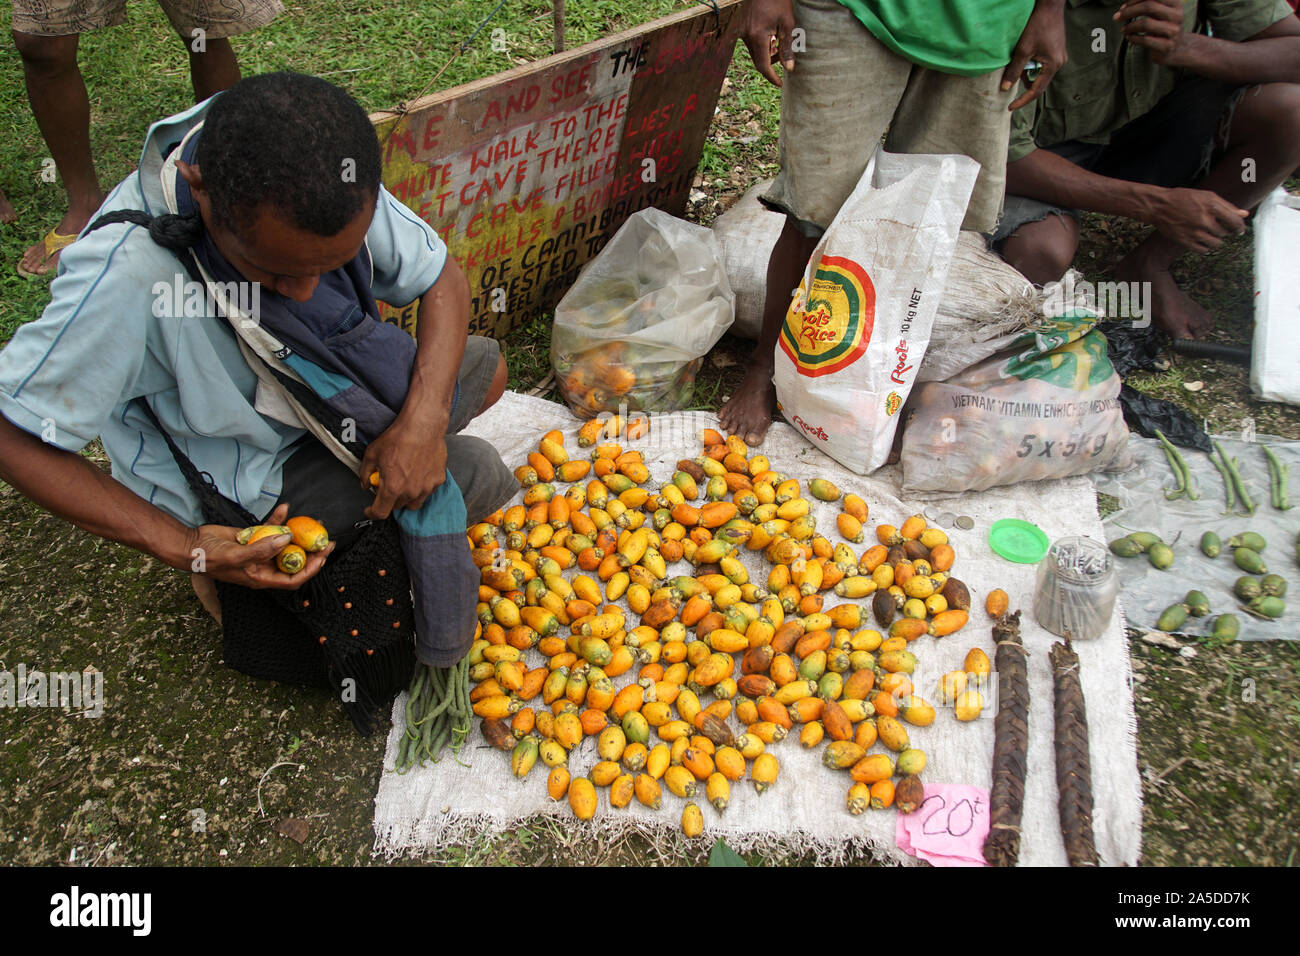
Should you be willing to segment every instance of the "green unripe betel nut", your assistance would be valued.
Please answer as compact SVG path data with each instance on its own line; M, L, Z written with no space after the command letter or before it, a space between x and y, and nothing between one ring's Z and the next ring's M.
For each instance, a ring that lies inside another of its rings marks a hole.
M1202 536L1200 542L1200 549L1204 555L1211 558L1215 558L1221 551L1222 545L1218 535L1211 531L1207 531Z
M1174 561L1174 554L1171 547L1161 542L1157 542L1149 547L1147 552L1149 560L1152 566L1161 570L1166 570L1171 567Z
M1252 574L1262 574L1268 571L1258 551L1245 547L1236 547L1233 554L1236 565L1242 570Z

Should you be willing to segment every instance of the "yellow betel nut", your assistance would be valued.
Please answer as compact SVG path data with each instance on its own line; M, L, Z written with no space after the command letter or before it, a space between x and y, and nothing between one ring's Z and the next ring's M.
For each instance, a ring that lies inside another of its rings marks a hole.
M955 715L959 721L971 721L976 719L983 710L983 699L979 692L974 690L966 690L957 697L955 704Z
M701 810L695 802L688 802L684 808L681 820L681 825L684 835L691 839L697 837L703 832L703 818Z
M286 525L293 537L293 543L308 552L314 552L322 550L329 544L329 535L324 526L314 518L306 516L296 516L288 519Z
M934 584L928 576L917 574L910 578L902 585L905 594L908 598L917 599L924 601L934 594Z
M241 544L250 545L265 538L277 536L291 533L288 527L281 525L264 525L247 528L240 532L237 539Z
M306 553L303 548L295 544L290 544L281 550L276 560L277 567L284 573L293 575L302 570L306 563Z

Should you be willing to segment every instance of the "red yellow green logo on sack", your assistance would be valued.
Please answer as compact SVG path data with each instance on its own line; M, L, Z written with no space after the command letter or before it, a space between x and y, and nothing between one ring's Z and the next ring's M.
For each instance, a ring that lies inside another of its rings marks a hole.
M870 278L859 264L843 257L825 256L820 261L810 290L802 283L787 315L779 340L780 346L802 375L813 377L832 374L848 367L864 354L870 341L874 323L876 293Z

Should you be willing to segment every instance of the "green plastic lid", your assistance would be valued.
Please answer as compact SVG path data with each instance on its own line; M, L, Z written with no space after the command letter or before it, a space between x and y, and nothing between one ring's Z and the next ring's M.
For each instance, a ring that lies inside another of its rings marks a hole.
M1035 564L1043 558L1049 549L1049 541L1045 533L1035 525L1020 519L1000 519L993 524L989 532L989 544L996 554L1012 562L1026 564Z

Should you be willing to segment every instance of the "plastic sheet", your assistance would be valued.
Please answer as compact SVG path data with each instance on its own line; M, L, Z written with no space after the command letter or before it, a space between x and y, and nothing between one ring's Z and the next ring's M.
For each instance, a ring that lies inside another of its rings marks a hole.
M920 636L908 646L924 664L912 675L919 687L936 687L939 675L959 667L972 646L996 657L992 623L982 606L989 590L1002 587L1020 609L1029 704L1020 865L1061 867L1068 861L1059 825L1052 751L1052 676L1047 650L1056 639L1032 620L1029 609L1036 568L996 557L986 541L990 525L999 518L1016 515L1037 524L1053 541L1070 535L1103 536L1091 480L1079 477L942 497L903 495L898 466L889 464L870 477L857 476L817 452L790 426L776 421L760 447L773 467L802 481L821 476L868 501L874 521L894 521L918 511L953 512L973 518L971 529L948 531L958 555L954 570L969 587L974 607L969 625L949 637ZM375 806L376 851L392 857L406 850L440 856L449 845L518 826L521 821L543 814L576 840L617 840L634 831L648 835L649 861L680 862L679 800L665 795L664 808L655 812L635 801L622 810L610 810L604 797L593 821L577 822L567 804L548 798L536 768L523 784L509 773L509 756L482 745L478 721L459 762L448 759L399 775L391 770L405 725L404 694L398 698ZM741 853L762 847L801 854L823 865L843 864L851 848L866 844L895 863L915 862L895 846L895 813L875 810L854 817L844 810L846 775L825 770L819 750L804 749L793 736L772 747L782 766L777 786L760 797L748 781L735 783L725 815L704 806L706 841L722 838ZM1104 865L1138 865L1141 836L1141 796L1129 649L1116 612L1104 636L1075 644L1086 701L1099 703L1088 719L1097 844ZM912 734L929 759L923 776L929 798L933 781L963 782L987 788L992 778L996 704L990 691L983 718L966 723L954 720L951 710ZM498 403L471 423L465 433L490 441L510 465L520 462L547 429L561 429L572 452L579 425L561 405L507 392ZM719 427L715 414L680 412L653 418L650 433L623 446L642 451L655 488L670 477L678 460L699 447L699 429ZM568 766L574 777L586 774L598 759L590 736L570 753ZM839 504L811 499L812 513L828 536L834 536ZM751 580L763 580L770 568L762 552L740 549ZM921 817L943 826L932 805ZM636 677L631 671L615 679L616 687ZM689 573L690 565L682 561L672 571Z
M1164 490L1175 487L1172 471L1158 441L1133 436L1129 442L1137 466L1126 473L1096 477L1097 491L1118 497L1122 508L1104 521L1108 541L1136 531L1153 531L1174 548L1174 566L1165 572L1152 567L1145 555L1116 559L1121 585L1121 602L1129 625L1152 631L1161 612L1194 589L1204 592L1210 600L1211 614L1200 618L1189 617L1180 633L1199 636L1209 635L1215 615L1233 612L1241 623L1240 640L1297 639L1300 635L1300 569L1297 563L1296 542L1300 529L1300 487L1289 492L1295 507L1288 511L1274 510L1269 501L1269 474L1260 443L1266 444L1300 477L1300 442L1260 436L1256 443L1216 437L1228 455L1239 459L1239 471L1257 507L1254 514L1224 514L1226 502L1223 480L1206 455L1192 450L1183 454L1199 499L1166 500ZM1269 542L1262 555L1268 569L1288 579L1287 612L1277 621L1260 621L1241 610L1231 587L1242 574L1225 543L1231 536L1244 531L1257 531ZM1226 546L1216 559L1206 558L1198 548L1203 532L1214 531Z

